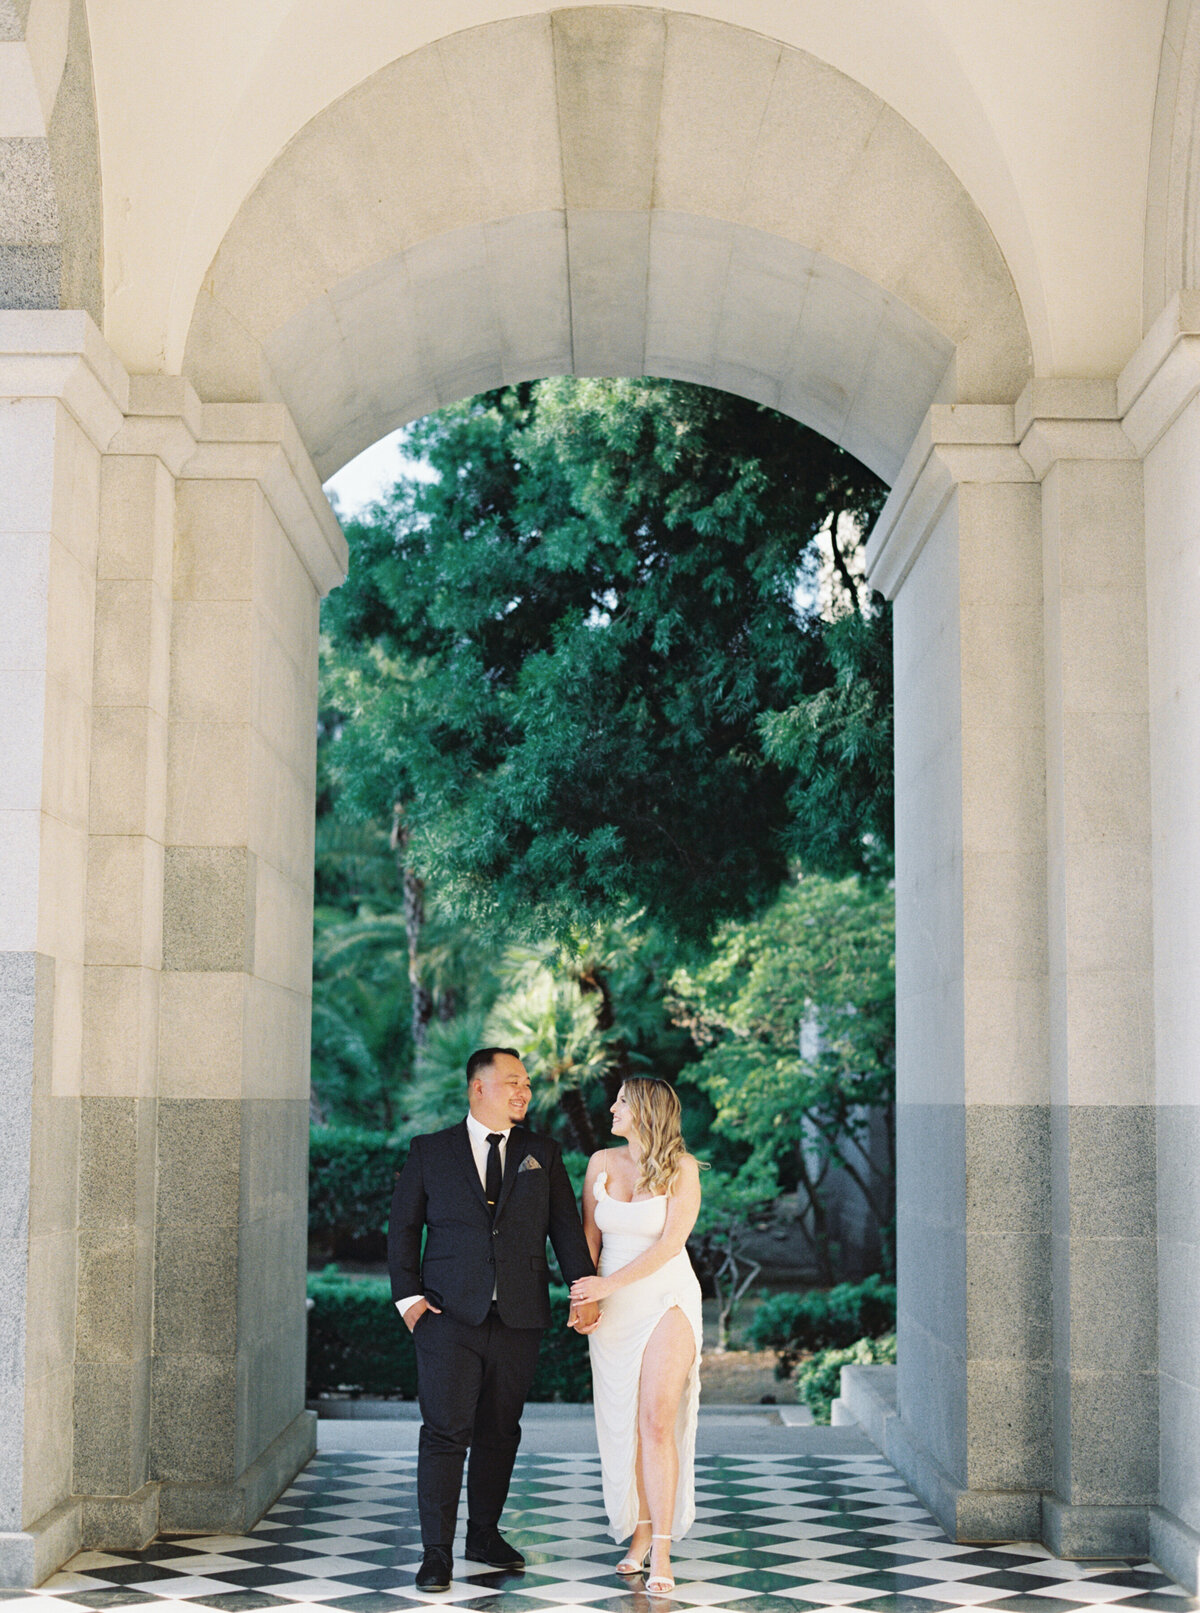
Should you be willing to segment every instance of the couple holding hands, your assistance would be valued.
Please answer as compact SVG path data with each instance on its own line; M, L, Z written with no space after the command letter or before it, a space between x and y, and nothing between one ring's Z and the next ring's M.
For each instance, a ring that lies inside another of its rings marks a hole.
M485 1047L467 1061L467 1118L444 1131L415 1138L395 1185L387 1238L392 1296L414 1338L421 1414L417 1487L423 1554L415 1585L426 1592L449 1589L462 1470L468 1453L466 1557L498 1569L520 1571L525 1559L498 1531L520 1437L520 1418L534 1374L542 1335L550 1320L546 1239L571 1287L570 1325L589 1337L604 1500L614 1539L631 1543L615 1571L645 1577L649 1595L671 1592L671 1540L687 1532L694 1518L693 1456L699 1401L700 1291L685 1248L700 1204L699 1166L683 1147L678 1096L665 1080L627 1079L612 1106L612 1131L626 1146L593 1154L585 1178L582 1225L557 1143L523 1128L530 1099L529 1077L516 1050Z

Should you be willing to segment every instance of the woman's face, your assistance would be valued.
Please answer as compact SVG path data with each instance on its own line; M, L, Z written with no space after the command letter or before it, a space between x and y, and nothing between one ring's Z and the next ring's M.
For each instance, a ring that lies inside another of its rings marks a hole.
M623 1085L619 1090L610 1112L612 1116L612 1131L614 1135L622 1137L629 1137L631 1128L631 1119L629 1107L625 1098Z

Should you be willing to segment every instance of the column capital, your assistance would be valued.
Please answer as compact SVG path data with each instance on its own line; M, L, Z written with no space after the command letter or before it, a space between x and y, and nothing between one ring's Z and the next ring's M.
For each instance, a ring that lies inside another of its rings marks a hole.
M888 598L894 598L917 559L957 485L964 483L1028 483L1034 479L1032 470L1018 451L1013 407L1005 405L934 405L929 409L867 544L866 556L868 581Z
M172 475L178 477L195 450L202 428L202 404L189 382L183 377L160 375L135 375L130 378L128 407L125 420L107 450L114 454L158 457Z
M1022 455L1040 482L1055 463L1065 460L1125 460L1138 458L1138 451L1123 429L1118 413L1117 382L1103 379L1035 379L1028 382L1013 411Z
M348 568L348 549L342 529L326 498L319 479L288 410L281 404L243 403L203 403L195 447L178 472L181 480L251 480L258 483L318 592L322 597L343 580Z
M122 424L129 399L129 376L88 314L80 310L0 310L0 398L59 399L97 450L105 451Z
M1149 452L1200 391L1200 290L1185 290L1177 294L1158 317L1123 370L1116 383L1119 408L1126 432L1142 457Z

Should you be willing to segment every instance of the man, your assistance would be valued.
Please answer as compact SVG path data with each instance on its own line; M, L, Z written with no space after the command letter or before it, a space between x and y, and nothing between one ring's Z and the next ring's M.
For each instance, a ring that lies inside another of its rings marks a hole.
M520 1418L534 1373L542 1332L550 1321L546 1240L548 1236L567 1282L595 1272L558 1145L522 1128L530 1097L530 1080L515 1049L485 1048L472 1054L467 1066L469 1113L465 1121L439 1133L415 1137L403 1170L397 1173L389 1223L388 1246L392 1296L415 1341L421 1413L417 1490L424 1556L415 1583L421 1591L448 1590L452 1577L452 1549L464 1460L469 1446L466 1556L496 1569L522 1570L525 1560L498 1532L520 1436ZM572 1307L569 1324L586 1333L599 1321L597 1305Z

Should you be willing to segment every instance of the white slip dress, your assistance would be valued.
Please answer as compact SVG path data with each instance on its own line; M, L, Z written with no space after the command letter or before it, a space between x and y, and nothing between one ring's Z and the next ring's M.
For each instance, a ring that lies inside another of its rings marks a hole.
M642 1356L647 1342L665 1312L676 1305L690 1323L695 1339L695 1354L680 1401L674 1434L680 1469L671 1535L678 1539L687 1533L695 1518L694 1455L699 1403L702 1335L701 1292L685 1248L650 1275L619 1289L601 1303L602 1323L589 1339L594 1388L594 1411L602 1470L603 1497L614 1540L621 1543L633 1533L639 1516L635 1469L637 1445L638 1397ZM602 1235L599 1274L606 1277L635 1259L660 1238L666 1221L667 1201L665 1194L628 1203L608 1197L606 1171L594 1182L595 1220Z

